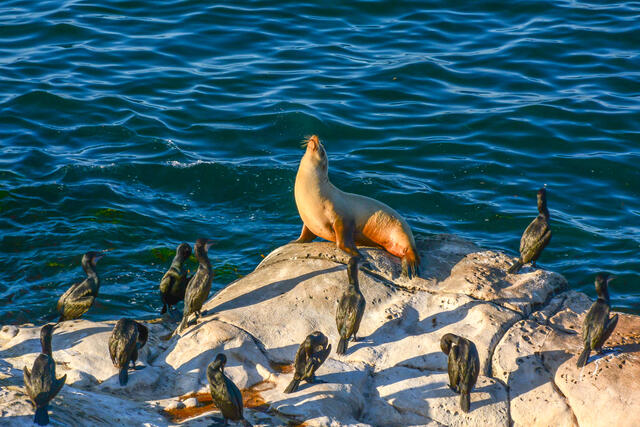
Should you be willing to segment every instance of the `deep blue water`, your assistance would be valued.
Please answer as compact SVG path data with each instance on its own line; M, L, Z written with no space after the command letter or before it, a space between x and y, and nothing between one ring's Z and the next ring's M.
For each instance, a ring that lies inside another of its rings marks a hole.
M555 236L538 263L565 275L572 287L593 294L593 275L603 269L621 276L611 291L614 308L640 313L640 59L640 2L511 1L439 2L352 2L337 6L330 2L285 4L271 1L220 4L193 0L151 1L5 1L0 2L0 299L0 323L18 323L54 317L56 300L70 284L84 277L78 263L84 251L110 249L98 267L103 281L98 302L85 316L92 319L151 315L159 310L157 285L178 243L202 236L217 240L211 256L217 271L215 289L248 272L272 249L297 237L301 226L292 194L303 136L318 133L329 152L331 180L344 190L379 198L406 216L416 234L455 233L484 246L516 254L522 230L536 214L535 191L546 183Z

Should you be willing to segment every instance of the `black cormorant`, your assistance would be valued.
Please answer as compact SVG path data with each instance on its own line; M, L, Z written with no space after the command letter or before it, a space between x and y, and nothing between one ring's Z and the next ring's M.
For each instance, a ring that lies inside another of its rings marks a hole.
M207 377L209 382L211 395L213 402L220 411L223 417L224 425L228 425L228 420L237 421L241 421L244 426L251 426L250 422L244 419L242 394L238 388L224 373L224 367L227 360L225 354L219 353L214 361L209 364L207 368Z
M181 333L188 324L189 317L194 313L196 316L196 321L200 315L200 311L209 294L211 288L213 276L213 270L208 255L208 251L213 242L207 239L199 238L196 242L194 250L195 256L199 263L198 268L186 287L184 309L182 320L176 332Z
M602 346L610 336L616 327L618 319L618 315L616 314L610 318L610 302L608 288L608 283L615 278L605 273L601 273L596 276L595 282L595 286L598 297L589 310L583 322L582 333L584 348L577 361L577 366L582 367L586 365L591 351L595 350L598 354L602 353Z
M174 258L169 269L164 275L160 283L160 290L163 307L160 314L166 313L167 309L171 310L178 302L184 300L186 288L188 282L187 273L183 266L184 262L188 259L192 251L190 245L186 243L181 243L178 247Z
M57 309L60 314L59 322L80 318L93 304L98 294L100 284L98 276L95 270L97 261L105 255L98 252L91 251L84 254L81 263L83 268L87 275L87 279L82 282L72 285L59 299L57 305Z
M440 346L443 352L448 355L448 372L450 384L450 388L455 392L460 394L460 403L461 409L465 412L469 412L470 408L470 393L476 383L479 373L480 362L476 347L472 341L456 335L449 333L441 337Z
M525 230L521 238L520 245L520 258L509 268L508 273L513 274L518 272L523 265L531 262L533 267L543 250L548 244L551 239L552 234L549 225L549 212L547 207L546 192L546 188L541 188L537 194L537 205L539 214L529 225Z
M36 409L34 420L35 424L46 425L49 423L48 409L48 404L58 393L66 381L66 375L59 379L56 378L55 370L55 362L52 357L52 345L51 345L53 326L52 324L47 324L41 328L40 337L42 349L42 353L38 355L30 372L25 365L23 372L24 382L27 393L35 405Z
M115 367L119 369L119 382L122 387L128 383L128 374L129 364L131 364L131 368L135 370L135 363L138 358L138 351L145 345L148 338L148 328L145 326L131 319L123 318L118 321L115 325L109 340L109 350L111 359Z
M297 391L301 381L304 380L310 383L315 382L315 372L327 358L331 350L331 346L328 342L328 338L319 331L315 331L306 337L305 341L300 345L296 353L294 363L294 377L290 384L285 389L284 393L291 393Z
M360 323L364 313L366 302L364 296L360 290L358 278L358 259L355 257L351 257L348 263L347 270L349 284L347 289L341 297L339 301L336 313L336 323L340 339L336 351L337 354L345 354L347 349L347 342L351 336L355 342L357 340L356 335L359 329Z

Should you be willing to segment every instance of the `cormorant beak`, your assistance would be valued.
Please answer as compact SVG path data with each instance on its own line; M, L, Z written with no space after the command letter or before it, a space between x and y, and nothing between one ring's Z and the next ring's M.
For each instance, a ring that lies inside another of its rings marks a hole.
M614 275L610 275L607 279L607 284L608 284L612 281L618 278L618 277Z
M208 249L215 244L215 241L208 239L206 244L205 245L206 250L210 250Z

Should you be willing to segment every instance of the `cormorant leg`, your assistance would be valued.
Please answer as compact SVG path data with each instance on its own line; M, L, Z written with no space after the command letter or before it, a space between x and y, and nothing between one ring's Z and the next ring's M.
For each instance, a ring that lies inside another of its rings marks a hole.
M354 342L358 341L358 339L355 333L354 333L352 337L352 341Z
M531 264L532 268L536 268L536 269L538 268L535 260L531 262Z
M298 239L291 242L292 243L307 243L313 241L317 236L313 233L303 224L302 228L301 233Z

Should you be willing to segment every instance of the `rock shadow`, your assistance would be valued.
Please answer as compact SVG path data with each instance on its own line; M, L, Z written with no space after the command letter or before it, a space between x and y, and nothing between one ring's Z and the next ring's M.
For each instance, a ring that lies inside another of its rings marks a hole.
M533 353L533 354L519 357L515 360L519 367L509 375L516 376L520 372L522 376L527 378L526 386L517 390L511 387L510 398L513 399L519 396L527 393L544 384L550 383L554 385L554 378L559 367L575 355L563 350L548 350ZM523 371L532 369L541 374L543 369L548 375L536 375L534 376L528 375ZM533 359L535 360L532 362L540 365L536 367L532 367L530 363L527 363L527 359ZM526 384L523 380L522 384Z
M57 332L54 328L52 339L52 347L55 355L56 351L69 349L78 344L84 339L94 334L100 333L112 330L112 326L98 326L85 329L65 332ZM39 336L39 327L37 338L31 338L18 343L13 346L0 351L0 358L4 359L8 357L19 357L28 354L41 352L41 346ZM59 343L65 343L62 345Z
M293 278L272 282L236 297L230 300L213 307L202 313L203 317L229 310L242 308L261 303L290 291L303 281L309 280L318 276L346 269L341 265L304 274ZM227 287L219 292L222 292L230 287Z
M403 339L410 336L419 336L436 332L443 328L461 321L466 317L470 309L475 306L484 302L469 301L448 311L442 311L419 320L419 312L413 307L407 304L404 308L401 316L384 324L372 333L367 336L358 335L359 341L354 342L350 340L347 352L348 354L360 348L366 347L370 345L378 345L389 344Z

